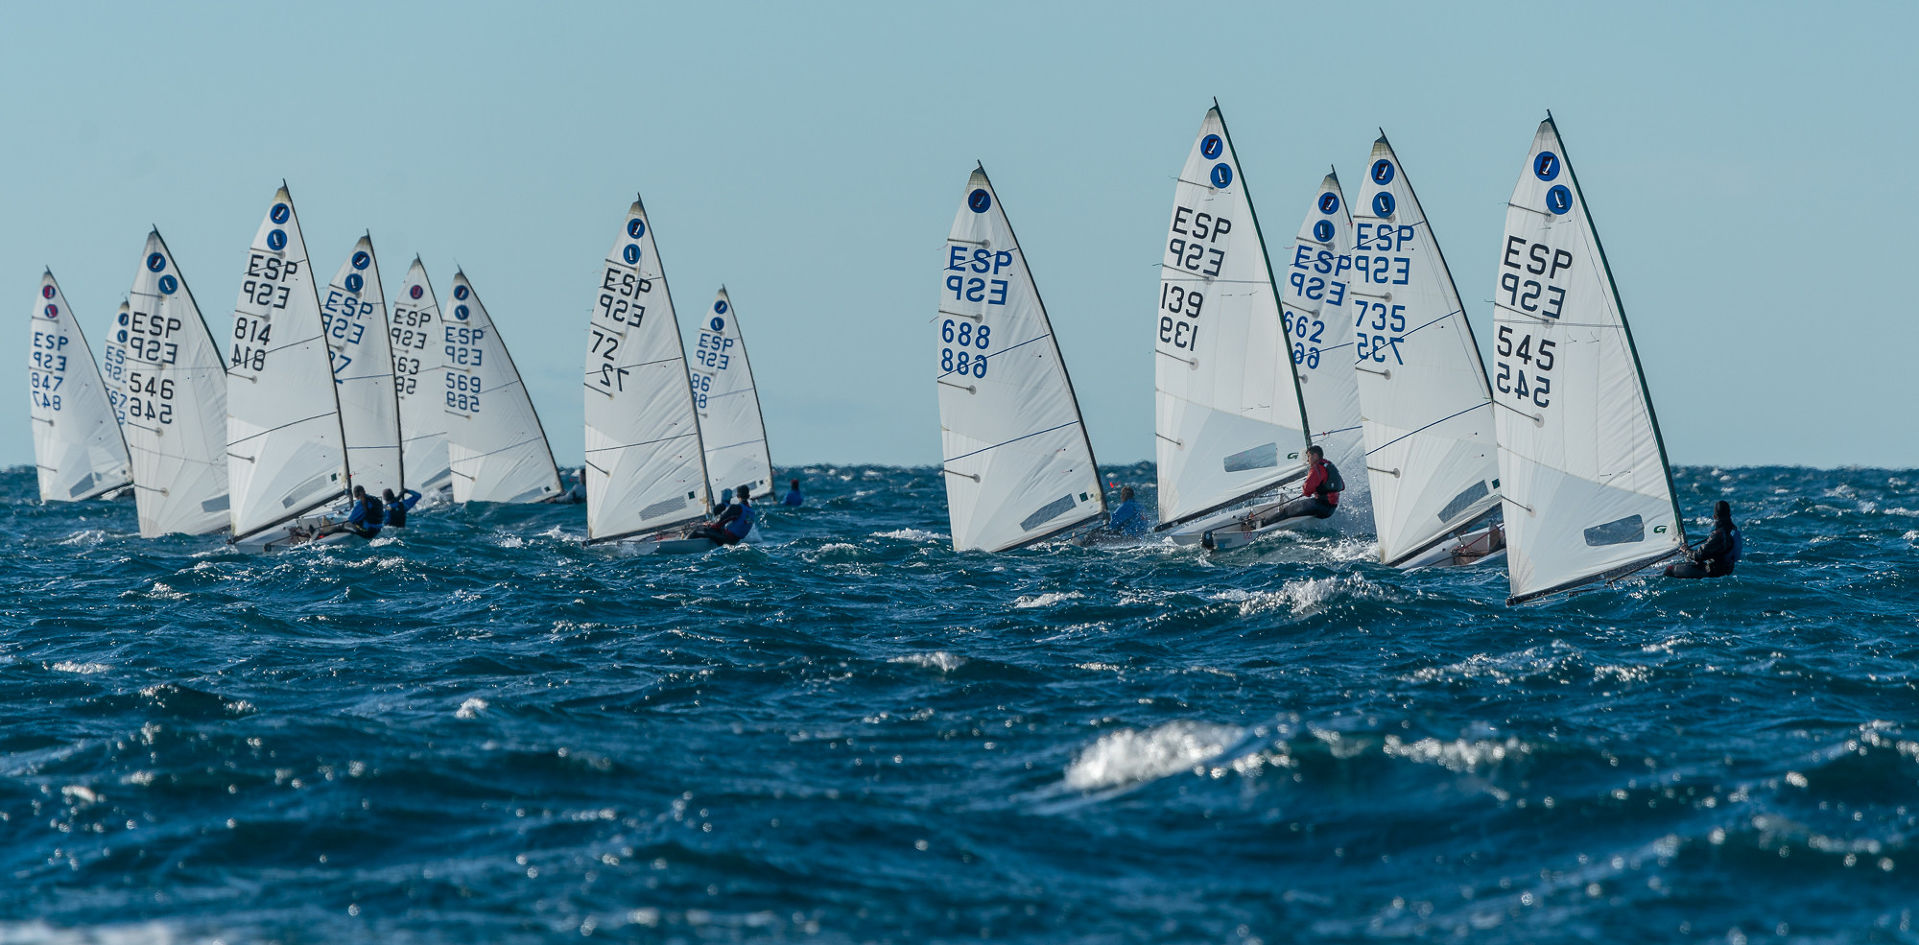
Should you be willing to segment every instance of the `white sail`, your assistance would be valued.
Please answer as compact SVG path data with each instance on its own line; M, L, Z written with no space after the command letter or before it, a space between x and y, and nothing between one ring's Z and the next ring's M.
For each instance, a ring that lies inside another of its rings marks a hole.
M439 306L423 263L416 255L391 306L390 336L402 442L402 465L407 485L429 495L452 486L446 435L449 419L445 401L447 352L451 345L444 340Z
M942 255L941 294L936 319L935 373L942 426L943 464L954 549L1000 551L1034 542L1104 515L1105 503L1094 458L1071 384L1044 307L1015 235L982 166L973 172Z
M126 418L126 343L130 318L130 304L124 300L119 305L114 323L109 328L103 346L101 370L107 389L107 398L114 411L117 422L124 425Z
M723 497L738 485L748 485L755 500L773 495L773 474L760 402L736 313L723 286L699 330L690 376L705 451L708 479L713 495Z
M1551 117L1540 125L1508 207L1495 287L1495 358L1492 382L1512 603L1637 570L1683 550L1685 537L1656 420L1609 266Z
M242 273L228 357L228 467L233 541L241 541L305 514L343 495L349 481L340 413L312 270L288 189L283 185L276 193L256 233Z
M1358 360L1356 373L1380 561L1399 564L1482 517L1498 505L1498 470L1492 404L1482 361L1449 269L1402 166L1383 134L1373 145L1367 178L1357 203L1350 300L1356 332L1365 335L1367 356Z
M321 313L331 354L352 485L361 485L375 497L388 488L398 494L404 486L399 408L390 335L387 330L386 308L377 260L369 236L362 236L321 295Z
M126 345L126 417L123 429L132 459L141 536L154 537L170 533L207 534L227 527L229 516L227 445L228 380L221 350L206 326L196 302L157 229L150 233L130 295Z
M1155 326L1155 421L1159 519L1164 529L1304 475L1305 418L1295 377L1284 368L1289 348L1271 267L1237 157L1218 107L1209 109L1176 184L1175 200L1163 253Z
M1279 273L1283 313L1306 417L1310 418L1309 438L1340 471L1346 488L1340 497L1341 513L1330 521L1344 533L1364 532L1370 524L1368 482L1359 470L1365 461L1356 378L1353 367L1356 358L1375 357L1375 347L1387 339L1379 332L1355 332L1356 313L1351 295L1356 280L1352 267L1353 223L1336 175L1326 174Z
M84 500L124 486L131 481L131 464L113 405L107 397L107 388L81 329L51 272L44 273L30 321L29 394L39 491L43 502Z
M584 370L585 404L585 481L589 541L605 541L665 529L705 517L711 505L701 439L682 340L649 221L638 198L631 204L597 281L588 328Z
M441 318L441 341L447 358L440 393L448 420L446 437L455 502L526 503L558 498L563 490L549 445L525 386L492 320L463 272L457 272Z

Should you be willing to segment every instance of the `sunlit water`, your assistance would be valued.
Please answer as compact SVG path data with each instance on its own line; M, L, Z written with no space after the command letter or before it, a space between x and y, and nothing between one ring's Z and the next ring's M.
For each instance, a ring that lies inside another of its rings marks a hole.
M1168 546L1094 550L1059 544L995 557L949 550L941 485L932 469L804 468L811 505L765 515L766 544L699 557L649 558L584 546L581 507L433 509L402 537L264 557L228 553L213 539L139 540L130 503L39 506L28 470L0 473L10 554L0 606L0 942L539 942L593 936L632 941L1015 942L1580 941L1915 941L1919 813L1919 568L1919 474L1874 470L1684 469L1679 482L1700 534L1712 498L1731 499L1749 550L1734 580L1685 583L1643 579L1546 605L1506 608L1503 572L1398 573L1373 564L1368 541L1286 537L1220 557Z

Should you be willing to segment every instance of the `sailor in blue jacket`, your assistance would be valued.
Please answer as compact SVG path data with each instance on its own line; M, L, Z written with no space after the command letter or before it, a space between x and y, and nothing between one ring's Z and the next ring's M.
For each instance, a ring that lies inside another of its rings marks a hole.
M719 512L715 520L693 531L688 537L707 538L722 546L738 543L751 532L758 514L750 502L750 486L741 485L734 489L735 503L727 506Z
M798 479L792 479L790 482L790 487L789 491L782 500L782 505L787 506L801 506L804 500L800 488Z
M356 485L352 491L354 503L346 521L347 530L369 539L377 536L384 524L385 517L383 505L379 499L367 496L364 487Z
M1147 529L1146 519L1134 500L1134 489L1130 485L1120 489L1120 504L1110 510L1106 530L1115 534L1131 536L1143 535Z
M403 487L403 497L396 497L391 489L384 490L382 496L385 506L385 526L390 527L405 527L407 523L407 514L422 497L419 491Z

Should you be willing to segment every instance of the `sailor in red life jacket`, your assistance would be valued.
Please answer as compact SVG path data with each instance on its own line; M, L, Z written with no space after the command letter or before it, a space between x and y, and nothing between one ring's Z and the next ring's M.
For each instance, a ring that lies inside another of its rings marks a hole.
M1322 447L1313 444L1307 448L1308 473L1304 482L1302 497L1289 502L1263 520L1261 526L1297 517L1330 518L1337 508L1339 494L1344 488L1343 480L1335 465L1324 459Z

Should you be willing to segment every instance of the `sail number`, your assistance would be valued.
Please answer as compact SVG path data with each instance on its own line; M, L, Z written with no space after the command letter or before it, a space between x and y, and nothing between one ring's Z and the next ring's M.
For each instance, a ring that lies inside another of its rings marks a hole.
M695 351L695 360L702 365L715 371L726 370L730 363L730 349L735 344L734 340L717 333L702 331L699 336Z
M1496 347L1497 362L1494 386L1499 393L1511 396L1518 401L1529 402L1542 409L1550 405L1550 374L1556 362L1554 341L1534 338L1530 333L1520 333L1516 342L1512 325L1500 325L1497 332Z
M1192 350L1195 346L1199 328L1198 321L1204 302L1204 294L1167 282L1162 282L1161 313L1159 320L1159 340L1180 349Z
M1406 322L1404 305L1372 301L1361 298L1354 303L1358 313L1355 322L1355 355L1357 360L1384 363L1390 353L1394 364L1404 364L1397 345L1403 341Z
M1571 252L1541 243L1530 242L1521 236L1511 236L1502 259L1502 271L1499 285L1505 306L1540 318L1560 318L1566 293L1565 287L1553 283L1562 271L1570 269L1574 260ZM1525 278L1530 275L1544 278Z
M1353 269L1357 279L1365 283L1383 285L1407 285L1410 280L1410 256L1392 255L1403 251L1415 236L1415 227L1364 223L1356 224L1355 249L1369 252L1354 252Z
M1168 265L1209 277L1218 277L1222 268L1225 249L1215 244L1233 230L1230 219L1183 206L1176 206L1173 217L1167 251L1171 261Z
M942 327L942 340L948 345L941 349L941 371L982 378L986 376L988 368L988 356L984 352L991 344L991 326L982 324L976 327L969 321L950 319L944 320ZM980 353L976 353L969 348L977 348Z
M946 277L945 288L951 293L954 301L983 302L990 305L1006 305L1010 283L1005 279L988 277L998 276L1011 267L1014 258L1011 251L991 251L981 248L968 248L964 246L949 246L948 272L960 273Z
M642 322L646 307L637 300L639 296L651 292L651 280L640 277L632 268L608 264L603 273L602 290L598 298L595 316L617 326L638 327Z
M449 371L445 377L445 401L448 408L476 414L480 409L480 395L482 388L482 378L477 375Z
M64 383L64 375L68 358L63 352L70 339L62 335L34 330L30 366L30 399L34 405L58 411L61 407L62 399L58 392Z
M126 388L128 395L126 405L127 415L134 418L154 421L160 424L171 424L175 388L173 380L131 370L128 375Z
M153 315L137 311L130 311L129 332L127 347L134 359L152 364L171 364L177 360L178 344L170 339L182 329L183 323L179 318Z
M394 349L395 381L396 393L402 396L414 393L418 390L418 376L424 365L420 357L407 357L401 352L408 351L419 352L425 350L431 339L430 325L436 320L433 315L423 310L396 304L391 312L390 340Z

